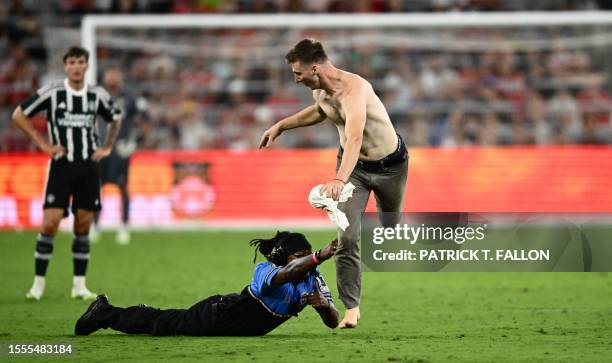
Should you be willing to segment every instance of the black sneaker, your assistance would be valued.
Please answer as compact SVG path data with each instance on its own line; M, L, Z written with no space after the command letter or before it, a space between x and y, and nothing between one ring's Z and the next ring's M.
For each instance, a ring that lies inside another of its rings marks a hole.
M106 295L98 295L96 299L92 302L86 311L77 321L75 327L75 335L85 336L90 334L100 329L105 327L102 323L95 318L95 314L102 308L106 306L111 306Z

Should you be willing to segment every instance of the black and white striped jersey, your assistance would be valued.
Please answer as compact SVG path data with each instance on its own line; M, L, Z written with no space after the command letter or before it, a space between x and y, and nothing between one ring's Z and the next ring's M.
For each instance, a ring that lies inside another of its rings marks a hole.
M99 145L99 139L96 122L96 116L100 115L106 122L113 122L121 118L121 112L115 105L108 92L103 88L98 86L90 87L86 86L77 92L69 86L67 79L44 86L20 105L23 112L27 117L31 117L40 112L44 111L46 115L49 139L52 144L62 145L66 151L66 159L71 162L88 160Z

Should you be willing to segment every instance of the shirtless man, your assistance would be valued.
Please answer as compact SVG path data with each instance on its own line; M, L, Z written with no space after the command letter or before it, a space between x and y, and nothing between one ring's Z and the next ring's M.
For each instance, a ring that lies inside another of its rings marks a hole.
M407 178L408 156L405 144L396 132L385 108L368 81L357 75L334 67L329 61L321 43L312 39L304 39L288 52L285 58L291 66L296 83L301 83L313 90L314 104L293 115L279 121L265 132L261 139L260 148L269 146L284 130L313 125L328 119L337 126L341 146L339 150L335 178L323 185L321 193L336 200L345 184L350 181L356 188L350 201L339 203L339 209L346 213L350 225L346 231L338 230L340 246L335 256L339 296L346 308L345 316L339 324L339 328L355 328L360 317L359 305L361 288L361 269L359 249L361 216L366 207L370 192L374 192L380 217L386 217L382 224L394 226L398 220L399 214L380 214L384 212L400 212Z

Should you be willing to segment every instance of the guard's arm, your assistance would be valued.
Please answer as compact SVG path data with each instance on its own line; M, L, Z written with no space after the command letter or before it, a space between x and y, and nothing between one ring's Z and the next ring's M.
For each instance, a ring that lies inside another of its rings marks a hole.
M306 302L310 305L317 311L325 325L333 329L338 326L339 316L332 299L330 291L322 276L316 273L315 278L314 290L313 293L306 295Z
M279 285L291 281L298 281L303 279L309 271L313 270L316 266L332 257L335 253L338 243L337 239L332 241L325 247L321 250L310 255L298 258L290 262L276 273L276 274L272 279L272 285Z
M334 305L327 300L318 289L315 292L306 296L306 299L309 305L311 305L317 312L321 318L325 325L332 329L336 328L339 323L339 315L337 310Z

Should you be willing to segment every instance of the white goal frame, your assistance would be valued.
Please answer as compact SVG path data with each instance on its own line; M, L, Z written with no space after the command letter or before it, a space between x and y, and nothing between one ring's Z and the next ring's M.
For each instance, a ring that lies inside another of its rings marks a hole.
M96 29L106 27L137 28L274 28L278 27L291 28L338 28L375 27L379 28L392 27L412 27L443 28L474 26L490 26L505 27L561 25L599 25L612 24L612 12L596 11L572 11L568 12L508 12L464 13L429 13L375 14L281 14L265 15L88 15L83 17L81 27L81 45L90 51L89 70L86 76L88 83L95 84L97 71L97 48Z

